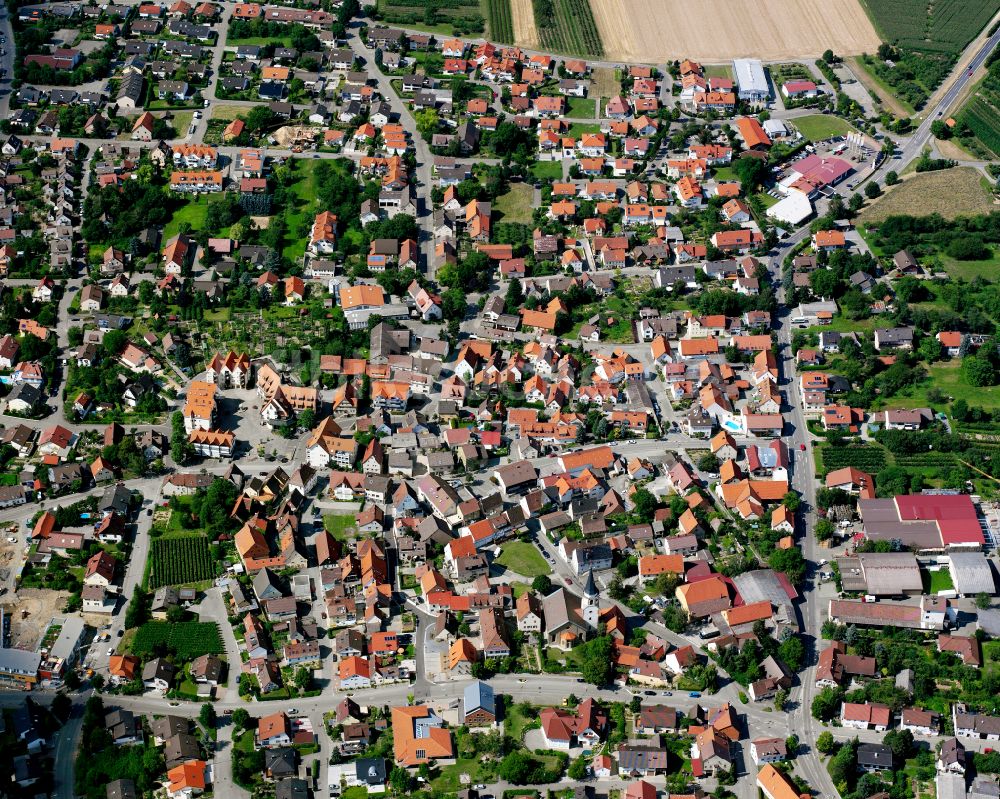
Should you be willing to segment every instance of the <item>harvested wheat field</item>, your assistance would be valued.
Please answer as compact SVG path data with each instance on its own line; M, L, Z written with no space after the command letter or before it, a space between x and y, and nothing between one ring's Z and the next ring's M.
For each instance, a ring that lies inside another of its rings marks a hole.
M958 217L988 213L998 210L992 196L983 186L983 176L976 169L969 167L958 167L946 170L912 174L904 177L901 183L887 190L885 194L861 212L861 221L865 223L877 222L893 215L909 215L922 216L936 213L947 219Z
M515 42L520 45L532 49L537 49L539 45L539 39L534 17L532 0L510 0Z
M874 51L881 42L858 0L590 0L607 59L653 63L686 58L716 62L738 57L756 57L765 60L776 60L819 57L829 47L842 56Z

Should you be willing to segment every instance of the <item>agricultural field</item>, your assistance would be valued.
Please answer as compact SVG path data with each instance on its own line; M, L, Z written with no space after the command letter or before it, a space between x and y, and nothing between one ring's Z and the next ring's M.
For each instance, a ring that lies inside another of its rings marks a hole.
M959 142L981 159L991 160L1000 155L1000 62L994 62L990 67L985 78L976 86L973 94L957 116L957 123L954 129Z
M175 653L178 658L184 661L188 661L205 654L222 655L225 651L223 641L217 624L213 622L189 622L171 623L163 621L149 621L137 629L129 647L131 653L144 659L155 652L162 646Z
M867 225L894 215L911 215L922 216L936 213L947 219L987 213L997 210L991 194L983 188L980 172L972 168L960 167L941 171L918 173L905 176L900 184L890 189L861 213L861 221Z
M885 41L900 47L953 54L959 53L987 24L1000 8L1000 0L862 0L877 30Z
M594 58L604 56L602 40L588 0L533 0L535 25L540 35L540 43L543 48L557 52Z
M419 30L445 35L459 35L481 34L485 32L485 20L482 6L478 0L379 0L377 7L380 20L385 22Z
M533 49L539 46L538 32L535 22L532 0L509 0L511 11L514 40L517 44Z
M216 575L207 537L200 534L192 535L175 535L153 539L150 557L152 561L149 587L154 590L162 586L171 585L183 585L212 579Z
M721 60L751 56L773 61L816 58L832 45L831 31L836 31L835 50L842 56L875 51L880 39L858 0L831 0L821 3L816 0L748 0L735 4L725 0L704 0L696 4L686 0L589 0L608 59L652 63L687 58L717 63Z
M882 447L872 444L864 446L824 446L820 448L822 468L826 472L850 466L872 474L876 473L888 465L888 454Z
M497 43L513 44L515 40L514 27L511 0L485 0L487 10L488 32L489 38Z

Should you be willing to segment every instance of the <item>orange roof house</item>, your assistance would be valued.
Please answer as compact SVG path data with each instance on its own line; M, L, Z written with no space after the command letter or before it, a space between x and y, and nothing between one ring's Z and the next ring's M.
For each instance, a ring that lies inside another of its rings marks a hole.
M675 595L684 610L692 617L702 617L727 609L731 606L727 583L718 575L713 575L705 579L699 581L678 586L675 591Z
M442 720L427 706L392 707L391 713L395 762L405 767L415 766L435 760L454 758L454 751L450 731L444 728Z
M190 760L169 770L167 776L169 782L168 794L173 795L185 792L189 794L205 792L206 784L205 778L206 762L199 760Z

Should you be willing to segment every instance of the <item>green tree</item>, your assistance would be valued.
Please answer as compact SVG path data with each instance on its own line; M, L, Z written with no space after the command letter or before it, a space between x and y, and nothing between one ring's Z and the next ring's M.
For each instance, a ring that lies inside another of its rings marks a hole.
M581 662L581 674L586 681L596 686L603 686L609 684L614 674L613 642L610 636L604 635L595 638L585 644L581 648L582 655Z
M835 529L834 524L829 520L824 518L817 521L815 527L814 533L817 540L822 542L828 540L833 536Z
M231 718L234 727L238 730L246 730L250 721L250 714L243 708L236 708L233 712Z
M571 780L580 781L586 779L589 769L587 760L583 755L573 760L567 771L567 775Z
M635 513L640 520L645 523L652 523L657 508L659 504L657 499L651 492L644 488L640 488L633 493L632 498Z
M542 595L548 594L552 587L551 580L548 575L543 574L535 577L532 582L532 589Z
M811 707L812 716L821 721L830 721L836 716L839 709L843 694L841 690L834 688L826 687L814 696Z
M885 178L885 184L890 187L899 183L899 178L897 172L891 170L886 173Z
M880 196L882 192L880 187L876 181L872 180L866 184L864 192L866 197L869 199L874 199Z
M797 491L789 490L784 496L782 501L785 507L793 514L797 512L801 503L801 498Z
M834 750L836 743L831 732L827 731L823 731L816 737L816 749L822 754L828 754Z
M793 672L797 672L801 669L804 659L804 646L800 638L796 635L792 635L782 641L778 648L778 655L781 661Z
M992 603L992 597L987 593L981 592L976 595L975 600L976 607L981 610L985 610L990 608Z
M699 470L703 472L712 473L717 472L720 466L720 462L718 457L712 453L708 452L700 457L696 465Z
M210 729L215 727L217 718L214 706L210 703L206 703L201 706L199 714L199 721L203 728Z
M736 159L733 165L735 172L745 191L749 192L763 185L770 177L768 162L764 159L747 156Z

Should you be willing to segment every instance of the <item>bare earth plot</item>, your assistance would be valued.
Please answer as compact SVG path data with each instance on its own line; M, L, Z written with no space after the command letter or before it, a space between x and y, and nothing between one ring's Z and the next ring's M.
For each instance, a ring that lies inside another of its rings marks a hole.
M892 215L928 215L936 213L945 218L951 219L956 217L989 213L998 210L992 197L982 186L982 174L972 167L959 168L910 175L862 212L861 218L864 223L878 222Z
M712 61L742 57L755 57L767 60L814 58L829 48L844 56L874 51L881 41L857 0L590 0L607 59L653 63L685 58Z
M539 40L533 12L532 0L510 0L515 42L520 45L532 49L537 49L539 45Z

